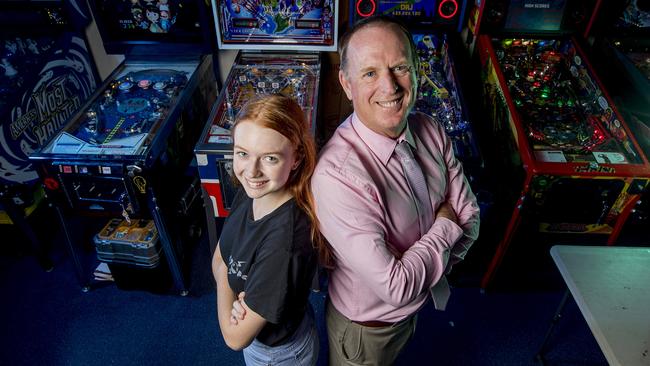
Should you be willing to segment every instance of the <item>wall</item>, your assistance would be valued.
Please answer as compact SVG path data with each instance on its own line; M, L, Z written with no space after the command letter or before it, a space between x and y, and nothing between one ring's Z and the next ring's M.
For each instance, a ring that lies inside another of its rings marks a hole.
M86 34L91 51L95 61L100 77L102 81L121 63L124 58L124 55L108 55L105 50L96 24L93 17L93 20L86 30Z

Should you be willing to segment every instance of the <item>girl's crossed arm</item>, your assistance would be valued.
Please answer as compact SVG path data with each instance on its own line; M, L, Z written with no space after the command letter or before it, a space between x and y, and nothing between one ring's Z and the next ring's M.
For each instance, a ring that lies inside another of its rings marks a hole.
M221 332L228 347L238 351L248 346L262 329L267 321L248 307L242 298L240 302L244 309L246 315L244 319L236 319L236 321L231 321L232 316L233 302L238 300L234 293L229 286L227 276L227 267L221 256L220 249L220 245L218 244L212 260L212 268L213 274L217 287L217 315Z

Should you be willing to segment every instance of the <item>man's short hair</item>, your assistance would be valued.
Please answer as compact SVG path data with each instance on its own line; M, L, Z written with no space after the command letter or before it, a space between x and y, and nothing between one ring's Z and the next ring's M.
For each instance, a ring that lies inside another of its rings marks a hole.
M410 32L402 23L395 19L382 15L381 15L364 18L358 21L347 31L345 33L339 41L338 50L340 58L340 69L346 72L347 62L347 47L353 35L363 29L372 26L386 26L396 28L400 30L402 35L407 39L409 44L414 71L418 69L419 58L418 58L416 46Z

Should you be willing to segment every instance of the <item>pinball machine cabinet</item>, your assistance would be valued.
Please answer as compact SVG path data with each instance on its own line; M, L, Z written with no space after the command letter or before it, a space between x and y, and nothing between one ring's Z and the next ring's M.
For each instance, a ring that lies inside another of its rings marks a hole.
M107 52L125 52L125 59L82 107L49 142L30 157L40 167L39 171L48 195L65 213L89 216L108 221L118 217L129 223L136 220L153 222L162 251L161 255L169 266L174 287L182 296L188 293L185 263L192 238L184 234L195 217L202 222L203 208L193 208L201 203L198 174L191 164L193 157L192 148L197 140L216 94L212 57L208 55L211 23L208 18L209 10L201 0L167 1L163 7L142 9L138 4L114 0L96 0L91 3ZM81 285L87 287L84 271L79 269ZM166 16L173 21L163 23ZM143 12L154 14L145 18ZM121 264L126 261L123 252ZM131 261L134 267L141 264Z
M603 80L615 95L615 102L621 106L620 110L647 156L650 151L650 98L650 9L646 2L634 1L626 2L609 2L602 5L590 34L594 44L595 67L612 72L603 73Z
M466 64L466 56L460 40L459 33L463 26L468 2L454 0L422 2L374 0L362 0L350 3L350 26L363 18L376 15L388 16L399 21L407 27L412 34L419 60L418 70L418 91L414 109L437 118L443 125L452 143L455 155L462 163L466 175L475 192L482 189L480 182L483 171L483 162L479 149L474 125L476 116L472 116L467 105L463 91L458 64ZM483 208L487 202L479 202Z
M66 120L83 104L97 86L98 78L84 33L91 14L83 1L16 1L0 3L0 224L15 224L39 254L39 260L42 264L48 262L29 216L42 205L43 194L35 166L29 159L29 154L41 147L64 125ZM51 262L43 267L51 268Z
M302 108L312 134L316 131L321 71L321 56L318 51L336 51L338 1L303 2L301 6L279 2L272 6L264 6L256 1L247 2L240 6L228 1L214 0L213 7L219 49L240 49L238 53L195 149L203 189L210 203L211 213L215 217L224 217L228 215L235 191L232 163L233 142L230 131L237 114L245 102L255 95L275 93L282 93L295 99Z
M596 69L603 71L603 81L614 96L614 100L640 146L646 156L650 156L650 4L646 1L604 2L600 8L589 36L592 46L593 58ZM648 189L631 216L629 229L644 231L650 220L650 193Z
M439 29L441 27L450 29L454 29L459 32L462 30L468 3L468 0L438 0L422 2L408 1L364 0L349 1L350 9L350 22L353 24L360 19L372 16L383 15L393 17L401 20L408 26Z
M497 164L500 173L516 177L512 184L513 210L505 231L481 283L481 287L486 288L501 263L523 216L534 218L540 231L550 233L605 234L609 245L615 243L623 225L647 188L650 177L650 165L646 156L593 70L576 39L570 36L591 19L593 8L588 2L539 1L544 7L526 7L527 1L485 1L480 31L488 33L478 36L476 48L484 76L483 93L485 108L491 116L492 144L498 147Z

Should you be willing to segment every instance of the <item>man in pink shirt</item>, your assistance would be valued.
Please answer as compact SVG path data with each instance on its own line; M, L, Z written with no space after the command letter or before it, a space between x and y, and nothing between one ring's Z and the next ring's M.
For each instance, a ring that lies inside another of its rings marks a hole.
M427 115L411 112L417 93L417 53L411 37L406 29L388 18L379 17L364 19L342 37L339 47L341 62L339 79L348 98L352 100L354 113L340 125L322 151L312 181L312 187L322 234L328 240L334 266L330 273L327 313L330 365L391 365L414 332L417 312L425 303L430 292L437 307L443 309L449 293L445 277L453 264L461 261L478 234L479 209L459 162L454 156L451 143L439 122ZM407 142L422 170L433 215L424 228L401 163L394 153L397 143Z

